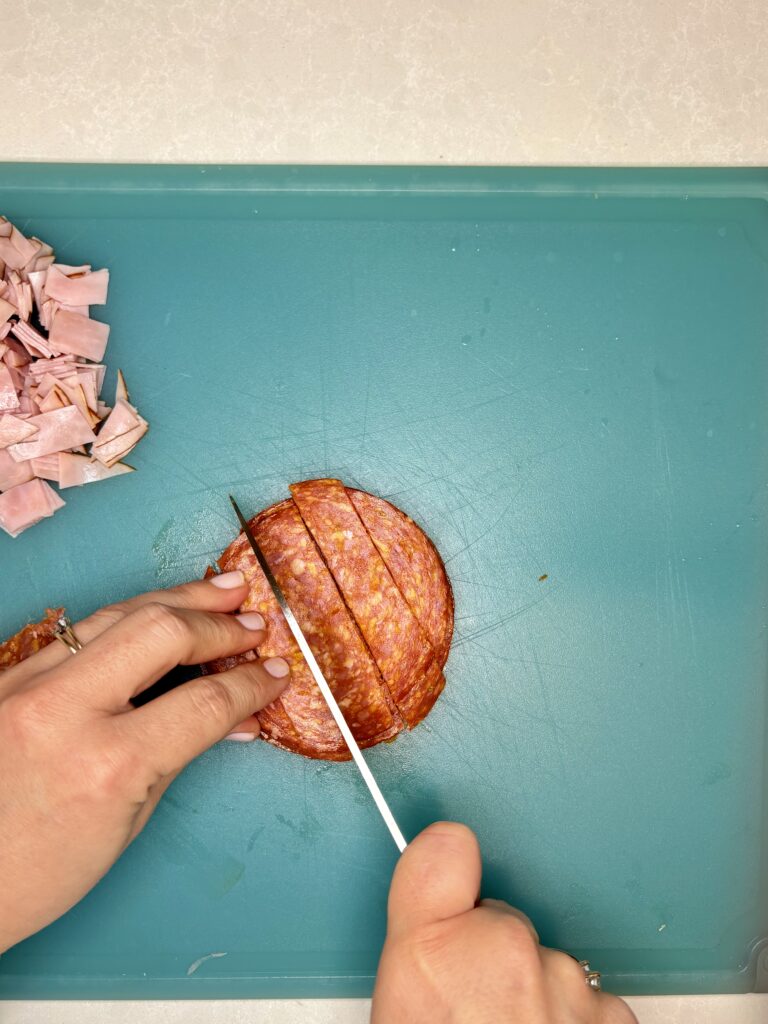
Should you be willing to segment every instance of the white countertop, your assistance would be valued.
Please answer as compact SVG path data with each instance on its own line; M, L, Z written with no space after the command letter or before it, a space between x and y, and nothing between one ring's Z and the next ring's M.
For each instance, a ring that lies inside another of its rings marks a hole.
M764 0L424 0L139 0L68 0L19 0L0 5L3 66L0 160L574 164L768 164L768 26Z
M500 0L258 0L99 0L20 0L0 6L3 52L0 160L324 163L565 164L717 164L768 165L768 23L763 0ZM369 1018L367 1001L300 1001L153 1003L0 1003L0 1024L198 1024L361 1024ZM642 1024L753 1024L768 1019L768 996L637 999L631 1002Z
M28 1003L0 1002L0 1021L4 1024L134 1024L368 1024L370 1005L369 1000L265 1000L260 1002L238 1001L209 1001L83 1003L51 1002ZM714 996L654 998L645 997L628 1000L641 1024L762 1024L768 1019L768 996L749 995L736 997Z

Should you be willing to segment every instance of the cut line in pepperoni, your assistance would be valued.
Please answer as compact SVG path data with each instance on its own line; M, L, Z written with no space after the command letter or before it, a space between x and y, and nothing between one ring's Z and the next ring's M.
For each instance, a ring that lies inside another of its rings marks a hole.
M354 617L397 707L408 725L413 728L428 712L444 686L444 679L430 642L393 578L352 503L342 482L335 479L318 479L291 485L291 493L307 528L312 535L350 611Z
M419 526L409 516L386 500L363 491L347 488L347 492L367 531L398 587L430 641L438 663L442 668L446 663L453 633L454 609L452 590L442 561L434 544Z

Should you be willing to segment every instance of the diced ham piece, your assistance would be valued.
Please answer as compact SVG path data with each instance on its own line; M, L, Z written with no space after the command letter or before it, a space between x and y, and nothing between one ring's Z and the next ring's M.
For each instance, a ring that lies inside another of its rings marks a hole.
M36 477L57 482L59 481L59 464L60 452L31 460L31 467Z
M49 255L39 255L34 262L34 272L45 271L55 260L55 256L51 254Z
M109 279L109 270L101 270L94 272L80 268L71 268L54 263L48 270L45 285L45 292L47 296L69 306L80 306L101 305L106 304Z
M43 291L48 271L46 270L36 270L28 273L28 279L33 295L34 302L37 309L40 310L43 300Z
M77 377L79 384L83 391L87 402L88 407L92 412L97 412L98 402L98 397L97 374L94 367L90 366L77 366ZM98 416L99 421L104 417Z
M56 315L50 333L50 346L60 352L82 356L94 361L100 361L104 354L109 336L109 326L76 313L60 309Z
M15 247L10 237L0 237L0 257L7 267L13 270L21 269L27 261L24 257Z
M84 390L79 381L76 374L70 377L61 379L58 386L70 403L76 406L89 424L94 427L100 423L100 418L89 407Z
M96 372L96 382L97 392L100 392L103 386L104 380L106 373L106 366L103 364L90 365L89 368Z
M59 305L53 299L44 299L42 303L38 308L38 318L42 327L50 333L55 313Z
M33 270L45 269L55 260L54 251L50 245L33 236L32 240L39 245L39 249L35 258Z
M28 371L29 375L36 377L42 377L49 375L58 378L69 376L77 371L77 363L74 355L68 354L45 360L37 360L30 365Z
M16 462L5 449L0 449L0 492L5 491L33 479L34 475L30 461Z
M118 368L115 398L116 402L121 399L126 402L130 401L129 395L124 377L122 371Z
M22 532L42 519L53 515L55 511L64 506L64 502L48 484L38 478L17 485L0 495L0 527L12 537L16 537Z
M16 367L6 364L9 375L15 389L19 393L23 393L25 390L25 367Z
M132 430L98 446L94 444L91 454L105 465L111 467L129 454L147 432L149 424L140 417L140 423Z
M39 428L39 432L33 439L10 446L9 451L13 458L19 461L36 458L96 441L95 434L76 406L67 407L31 417L29 422Z
M118 399L113 410L103 425L91 450L92 455L106 466L112 466L126 456L135 446L148 430L148 424L129 403L122 399Z
M20 418L12 414L0 415L0 450L6 448L10 445L28 439L38 432L38 428L28 420Z
M78 266L68 265L60 263L56 263L57 270L68 277L81 275L89 273L92 269L92 265L88 264Z
M84 456L61 452L58 457L59 461L59 487L63 489L74 486L78 486L106 479L111 477L134 472L134 468L120 462L108 467L96 460Z
M17 393L17 389L9 367L4 363L0 363L0 412L7 412L19 409L19 399Z
M29 395L22 394L20 397L20 403L19 412L31 417L38 415L41 411L37 402L32 399Z
M31 358L22 345L14 338L9 335L4 339L8 349L3 356L3 362L10 367L16 367L25 366L31 363Z
M23 262L22 266L28 263L38 255L42 248L42 242L33 238L28 239L13 225L10 238L11 243L23 258Z
M47 396L57 383L57 378L50 373L47 373L39 379L36 388L36 399L39 401ZM31 375L28 375L28 380L32 379Z
M10 302L4 298L0 298L0 323L4 323L13 315L17 313L16 307Z
M135 428L140 423L140 418L135 408L128 402L122 399L117 399L114 407L109 416L102 425L95 446L111 440Z
M20 277L15 271L11 271L6 280L7 289L3 297L15 306L19 316L23 320L28 320L32 310L33 295L31 286Z
M36 358L48 358L62 354L53 348L45 338L27 322L19 321L13 325L11 332L16 339L20 341L29 354Z
M37 400L41 413L45 413L60 409L72 404L64 392L55 384L43 398L38 396Z

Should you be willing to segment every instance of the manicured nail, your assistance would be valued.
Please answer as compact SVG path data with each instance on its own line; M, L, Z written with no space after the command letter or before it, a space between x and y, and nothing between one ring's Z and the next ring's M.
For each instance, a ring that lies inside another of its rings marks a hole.
M277 657L273 657L264 661L263 665L268 674L275 678L284 678L289 674L290 670L288 663L283 658Z
M224 739L228 741L245 743L254 741L257 738L255 734L247 732L232 732L225 737Z
M261 630L265 629L265 621L261 614L257 612L245 612L236 616L237 620L248 630Z
M215 586L224 589L232 589L241 586L245 583L244 573L240 570L236 570L216 575L209 580Z

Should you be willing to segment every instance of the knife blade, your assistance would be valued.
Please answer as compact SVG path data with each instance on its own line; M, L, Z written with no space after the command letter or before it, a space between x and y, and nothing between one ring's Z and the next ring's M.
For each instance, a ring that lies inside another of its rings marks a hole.
M229 497L241 527L278 603L290 629L319 689L326 702L356 765L400 853L404 851L407 843L354 737L302 630L267 562L253 534L234 497Z

